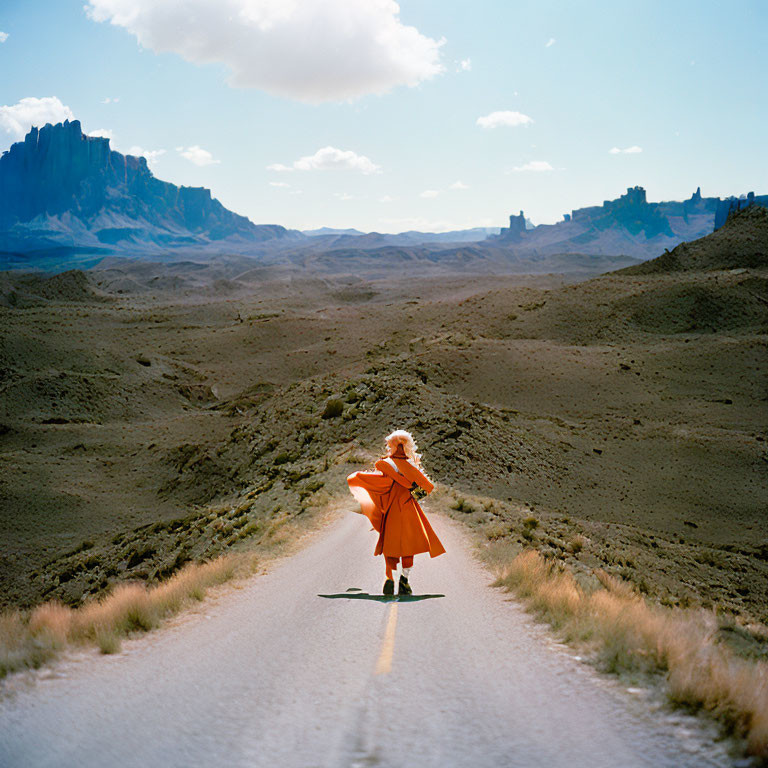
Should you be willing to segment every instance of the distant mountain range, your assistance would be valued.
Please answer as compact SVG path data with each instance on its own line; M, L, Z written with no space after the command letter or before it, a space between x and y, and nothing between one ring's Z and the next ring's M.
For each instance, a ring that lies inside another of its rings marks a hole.
M225 208L206 188L178 186L155 178L144 159L110 150L109 139L84 135L77 120L31 129L27 136L0 156L0 270L15 267L55 270L95 265L107 255L137 257L166 261L219 256L258 257L262 263L281 264L329 272L361 270L384 274L388 268L433 269L467 271L563 272L614 268L657 256L681 243L702 237L724 223L730 211L753 204L768 206L768 197L703 198L699 189L687 201L648 203L643 187L633 187L617 199L570 212L558 224L533 226L523 213L510 216L510 226L502 229L482 227L441 233L407 232L391 234L325 227L301 232L276 225L257 225Z
M0 157L0 251L24 253L54 248L90 248L115 252L159 253L173 248L235 250L268 240L301 236L277 225L255 225L247 218L229 211L204 188L179 186L156 179L149 169L145 158L122 154L110 149L109 139L84 135L78 120L30 129L23 142L16 143Z
M602 205L576 209L564 215L563 221L550 225L541 225L531 228L522 210L519 215L511 215L509 227L503 228L498 236L488 239L498 245L503 244L514 249L517 255L547 255L569 253L587 253L595 255L625 255L643 259L657 255L682 243L703 237L724 224L729 213L751 205L768 207L768 196L756 197L752 192L741 198L702 197L699 187L688 200L676 201L648 202L643 187L628 188L625 194L614 200L605 200Z
M493 235L499 235L501 227L480 227L436 233L432 232L408 231L396 234L366 233L356 229L338 229L323 227L315 230L303 230L302 234L312 238L323 237L330 242L339 243L338 238L366 238L368 242L375 243L374 247L379 247L385 245L417 245L425 243L455 243L478 242L482 241ZM354 244L360 247L365 241L358 241ZM352 245L351 241L341 241L346 245Z

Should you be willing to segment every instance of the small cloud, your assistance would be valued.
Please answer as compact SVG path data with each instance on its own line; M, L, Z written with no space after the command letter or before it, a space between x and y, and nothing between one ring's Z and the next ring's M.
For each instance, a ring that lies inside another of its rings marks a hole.
M301 157L290 166L280 163L268 165L267 170L279 172L321 170L350 170L357 171L365 175L382 173L381 167L372 162L368 157L360 155L350 150L341 150L331 146L327 146L318 150L314 155Z
M114 134L112 129L101 128L91 131L89 131L87 135L93 137L97 137L106 138L110 140L114 140Z
M285 182L273 181L269 181L269 185L273 187L285 188L289 188L291 185Z
M127 152L127 154L139 157L144 157L147 161L148 165L152 166L155 165L161 156L166 153L166 149L148 150L138 146L131 146Z
M198 166L205 166L219 163L220 161L214 159L210 152L196 145L185 148L177 149L180 155L194 164Z
M471 71L472 67L472 63L470 58L461 60L457 63L456 68L456 72L467 71Z
M469 186L465 184L462 181L458 180L452 184L447 188L450 190L464 190L469 189Z
M435 198L441 193L437 190L424 190L420 195L421 198L426 198L428 199Z
M556 41L556 39L552 37L547 41L547 43L545 45L546 48L548 48L554 45Z
M5 42L8 38L9 34L2 31L0 31L0 44Z
M622 149L614 147L609 150L609 154L617 155L618 154L637 154L643 151L641 147L635 145Z
M303 194L303 190L297 189L293 190L292 190L287 194L294 195L298 195Z
M354 196L346 192L337 192L333 194L337 198L344 201L355 199Z
M118 103L121 99L118 97L107 97L100 102L103 104Z
M477 118L476 124L485 129L493 129L499 127L515 127L532 123L534 121L528 116L516 111L497 111L484 116Z
M377 200L381 203L389 203L394 201L394 198L389 195L385 195L380 198Z
M554 170L552 166L547 161L530 161L521 166L517 166L512 169L515 172L546 172Z

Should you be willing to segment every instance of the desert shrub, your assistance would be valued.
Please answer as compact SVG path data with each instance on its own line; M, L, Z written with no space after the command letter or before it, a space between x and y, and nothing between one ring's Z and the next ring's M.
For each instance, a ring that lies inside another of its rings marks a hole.
M258 523L252 521L242 528L240 532L240 537L244 538L256 532L259 528Z
M502 538L509 533L509 527L499 522L494 522L487 525L484 530L486 536L489 540L494 541Z
M309 496L315 493L319 490L324 487L325 483L320 480L317 480L308 482L299 492L299 497L302 501Z
M327 401L322 414L322 419L329 419L336 418L342 415L344 407L343 402L339 399L332 398Z
M84 551L93 548L95 545L95 541L88 539L82 542L73 550L68 554L72 555L77 554Z
M573 554L577 554L583 549L586 544L586 538L578 533L570 539L567 546L568 550Z
M352 407L343 413L342 417L344 421L349 421L353 420L360 414L360 410L356 407Z
M146 546L134 548L130 553L127 562L127 567L132 568L138 565L155 554L155 551L153 547L149 545L144 545Z
M473 506L467 502L464 498L458 498L451 507L451 508L464 513L471 513L475 511Z

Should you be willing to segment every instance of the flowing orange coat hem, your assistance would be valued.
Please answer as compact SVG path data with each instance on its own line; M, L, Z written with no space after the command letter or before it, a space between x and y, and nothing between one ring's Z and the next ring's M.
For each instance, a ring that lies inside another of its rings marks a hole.
M406 461L393 457L400 472L396 471L385 461L377 461L375 472L356 472L348 476L347 481L351 492L360 505L360 512L368 518L372 526L379 534L374 553L394 557L408 556L428 552L432 558L444 553L445 549L420 506L410 493L411 482L415 482L429 492L435 487L422 473Z

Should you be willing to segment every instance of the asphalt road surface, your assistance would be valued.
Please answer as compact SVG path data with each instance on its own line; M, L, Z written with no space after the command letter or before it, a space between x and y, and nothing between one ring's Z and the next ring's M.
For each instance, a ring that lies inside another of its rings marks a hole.
M319 532L309 546L238 588L230 587L160 630L124 643L124 652L111 657L83 651L38 674L9 677L0 691L0 764L4 768L49 766L59 768L238 766L289 768L525 767L568 768L692 767L729 765L722 745L715 745L692 718L653 709L647 697L598 674L555 641L504 593L489 586L490 576L472 557L467 539L457 524L439 516L431 518L448 552L435 560L418 555L411 577L415 600L382 601L382 559L371 556L376 538L363 517L350 513Z

